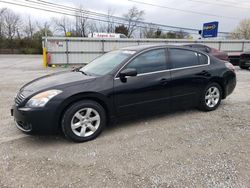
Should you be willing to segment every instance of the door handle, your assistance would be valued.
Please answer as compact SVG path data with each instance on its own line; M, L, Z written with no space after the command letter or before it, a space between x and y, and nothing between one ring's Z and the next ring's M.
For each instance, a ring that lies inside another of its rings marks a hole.
M196 75L207 76L211 76L211 75L208 71L204 70L202 71Z
M162 78L160 81L161 86L162 85L166 85L168 82L169 81L165 78Z

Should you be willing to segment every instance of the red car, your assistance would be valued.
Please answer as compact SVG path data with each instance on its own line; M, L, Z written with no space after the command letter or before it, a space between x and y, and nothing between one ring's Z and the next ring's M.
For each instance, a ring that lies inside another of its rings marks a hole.
M220 51L214 48L212 48L202 44L185 44L187 45L182 45L184 46L196 49L207 53L217 58L225 61L229 61L228 54L225 52Z

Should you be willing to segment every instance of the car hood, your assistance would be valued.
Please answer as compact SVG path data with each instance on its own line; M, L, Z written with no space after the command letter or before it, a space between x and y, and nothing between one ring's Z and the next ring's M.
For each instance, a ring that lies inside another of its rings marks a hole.
M48 89L52 89L63 88L68 86L69 83L71 85L74 84L91 81L96 78L93 76L88 76L78 71L63 71L65 72L61 72L48 75L38 78L30 82L23 86L20 90L24 96L30 95L32 93L36 93L36 92Z

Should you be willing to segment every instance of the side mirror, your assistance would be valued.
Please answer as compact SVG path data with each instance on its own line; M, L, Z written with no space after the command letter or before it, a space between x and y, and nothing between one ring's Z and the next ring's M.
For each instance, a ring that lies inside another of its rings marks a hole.
M127 76L136 76L137 74L137 70L134 68L129 68L122 70L119 74L120 78L125 78Z

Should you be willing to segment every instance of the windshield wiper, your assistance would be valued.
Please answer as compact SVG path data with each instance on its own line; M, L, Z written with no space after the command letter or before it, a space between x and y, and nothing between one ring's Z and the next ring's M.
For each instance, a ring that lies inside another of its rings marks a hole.
M78 67L80 68L76 68L71 71L76 72L80 72L85 75L88 76L95 76L95 74L89 73L88 71L88 73L81 70L82 67Z
M80 69L83 67L79 67L74 69L71 71L76 72L80 72L84 74L85 75L89 76L90 75Z
M79 70L77 71L80 72L85 75L87 76L91 76L90 75L83 71Z
M87 76L92 76L92 74L85 72L79 69L79 70L76 71L83 73L81 74L83 74Z

